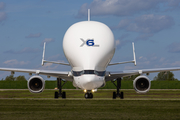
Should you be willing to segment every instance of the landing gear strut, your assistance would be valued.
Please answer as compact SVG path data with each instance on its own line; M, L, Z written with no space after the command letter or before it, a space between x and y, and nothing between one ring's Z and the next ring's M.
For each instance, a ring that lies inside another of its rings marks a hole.
M55 97L56 99L60 97L65 98L66 98L66 92L62 92L62 88L66 82L62 83L64 84L62 86L61 83L62 79L61 78L57 78L57 84L59 91L59 92L56 91L54 95L54 99Z
M84 96L86 99L92 99L93 97L93 93L92 95L91 91L87 91Z
M112 81L115 86L116 86L117 90L117 92L113 92L113 99L116 99L116 97L120 97L122 100L124 97L124 93L122 92L120 92L121 86L121 78L117 78L116 81L117 81L117 85Z

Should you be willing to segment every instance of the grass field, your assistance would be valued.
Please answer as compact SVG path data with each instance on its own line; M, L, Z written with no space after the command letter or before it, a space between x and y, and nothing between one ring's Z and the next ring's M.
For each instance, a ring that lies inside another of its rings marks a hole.
M151 89L180 89L180 81L152 81L151 84ZM0 89L27 89L27 81L0 81ZM122 81L122 89L133 89L133 81ZM45 88L48 89L55 89L53 88L57 87L57 82L55 81L46 81ZM110 82L106 82L106 86L102 88L99 89L116 89L116 88L113 83L109 81ZM63 89L75 89L75 88L72 84L72 82L67 82L63 87Z
M146 94L137 94L134 89L130 89L130 90L125 89L121 91L125 92L124 93L124 98L127 99L179 99L180 101L180 90L175 90L177 89L171 90L151 90ZM54 92L57 90L45 90L41 93L36 94L34 93L30 93L28 89L24 90L15 90L11 89L13 90L0 90L0 98L54 98ZM112 92L117 90L114 89L112 90L113 89L107 90L109 89L104 90L102 89L98 89L98 91L94 93L93 92L94 99L99 98L112 98ZM62 91L66 91L66 97L69 98L83 98L84 100L84 94L83 90L77 89L79 90L71 90L65 89Z
M26 99L24 100L0 100L0 119L3 120L38 120L58 120L56 119L63 120L93 120L91 119L98 120L176 120L180 119L180 106L179 101L174 100L174 101L162 101L157 100L157 101L148 100L144 101L138 100L134 101L134 100L82 100L32 100Z
M58 120L56 119L65 120L75 120L73 119L82 120L141 120L176 120L180 119L180 90L150 90L150 92L146 94L136 94L134 90L123 90L125 99L122 100L118 98L115 100L112 99L112 92L115 90L98 90L98 92L94 93L94 98L91 100L84 100L84 93L80 90L65 90L67 95L67 99L53 99L54 95L54 90L46 90L42 93L38 94L33 94L26 90L0 90L0 120L17 120L21 119L26 120L32 120L36 119L41 120Z

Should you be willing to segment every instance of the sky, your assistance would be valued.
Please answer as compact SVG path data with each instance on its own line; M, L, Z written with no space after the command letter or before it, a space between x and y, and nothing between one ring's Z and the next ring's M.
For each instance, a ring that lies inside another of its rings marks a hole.
M45 59L47 60L63 62L67 62L63 52L62 45L63 37L67 29L76 22L87 20L87 10L91 8L91 21L98 21L106 24L111 29L114 34L116 46L116 51L111 62L119 62L133 60L132 47L132 42L135 43L137 66L134 66L132 63L108 67L107 70L116 71L138 69L161 68L176 67L180 67L180 0L85 0L52 0L54 1L46 0L15 0L17 1L9 0L1 0L0 5L0 67L16 68L39 69L65 71L70 71L71 67L54 64L46 64L41 66L42 53L43 49L43 43L46 42L46 50ZM10 72L0 72L0 79L4 78L10 74ZM173 72L176 78L180 79L180 71L178 72ZM15 76L21 75L25 75L28 80L29 75L24 73L16 73ZM150 74L149 77L152 80L158 73ZM54 77L49 79L55 79Z

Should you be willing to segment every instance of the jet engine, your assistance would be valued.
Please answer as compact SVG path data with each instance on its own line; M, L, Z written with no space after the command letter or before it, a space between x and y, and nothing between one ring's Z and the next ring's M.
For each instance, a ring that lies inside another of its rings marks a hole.
M136 78L135 79L133 82L134 89L135 89L137 93L146 93L150 90L151 84L151 82L148 77L144 76L139 76Z
M45 80L40 76L34 76L30 77L30 78L27 83L28 88L30 92L35 93L40 93L44 90L45 84Z

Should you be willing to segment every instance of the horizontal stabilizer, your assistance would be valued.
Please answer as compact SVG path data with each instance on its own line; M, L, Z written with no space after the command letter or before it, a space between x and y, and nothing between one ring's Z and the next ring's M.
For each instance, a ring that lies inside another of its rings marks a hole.
M53 61L48 61L44 59L45 53L45 48L46 42L44 42L43 52L42 59L42 64L41 64L43 67L44 63L49 63L58 64L71 66L70 65L69 63L65 63Z
M135 67L136 65L136 59L135 52L134 41L132 44L133 50L133 54L134 60L130 61L119 62L115 63L109 63L108 66L120 64L130 63L134 63Z

